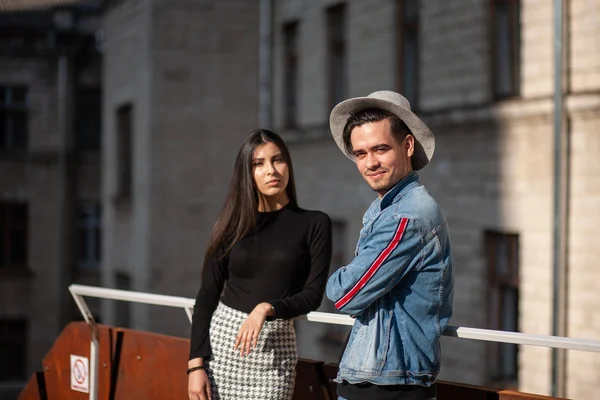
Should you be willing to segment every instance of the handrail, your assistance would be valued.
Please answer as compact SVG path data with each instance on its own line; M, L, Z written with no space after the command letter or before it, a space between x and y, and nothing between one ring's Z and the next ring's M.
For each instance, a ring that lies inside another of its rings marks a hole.
M496 330L464 327L448 326L443 335L457 338L536 346L593 352L600 352L600 341L587 339L580 339L545 335L529 334ZM69 288L70 292L75 295L134 302L139 303L166 306L193 310L195 300L190 298L146 293L73 284ZM320 312L312 312L300 318L313 322L352 326L355 320L348 315ZM191 320L191 314L187 316Z
M191 323L195 300L190 298L106 288L75 284L71 284L69 290L86 321L92 328L92 334L90 364L91 371L90 378L90 400L97 400L97 391L95 379L97 368L98 345L95 328L96 324L83 296L171 307L184 309ZM532 334L464 327L448 326L443 334L444 336L484 341L546 347L550 348L594 352L600 352L600 341L596 340ZM352 326L355 320L348 315L320 312L312 312L299 318L313 322Z

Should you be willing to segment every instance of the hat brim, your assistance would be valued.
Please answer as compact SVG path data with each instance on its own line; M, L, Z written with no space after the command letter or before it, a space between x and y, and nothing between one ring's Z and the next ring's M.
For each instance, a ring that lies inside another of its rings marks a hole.
M411 134L415 137L415 146L414 153L412 157L413 170L419 170L426 166L433 156L435 145L434 135L424 122L408 109L397 104L381 99L369 97L358 97L350 99L344 101L335 106L330 115L330 126L331 132L336 143L342 152L349 158L354 161L354 156L347 151L343 142L343 131L350 116L360 111L372 108L382 109L391 113L399 117L407 126L410 130Z

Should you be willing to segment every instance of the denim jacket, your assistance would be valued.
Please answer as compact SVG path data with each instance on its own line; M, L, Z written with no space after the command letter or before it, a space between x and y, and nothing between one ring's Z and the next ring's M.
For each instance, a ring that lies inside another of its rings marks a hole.
M437 203L420 182L416 172L411 172L380 199L375 200L365 214L354 260L331 275L327 284L327 296L341 312L356 318L340 363L336 382L345 380L351 383L369 382L378 385L396 385L400 384L429 386L434 383L440 369L440 338L451 317L454 287L450 237L447 222Z

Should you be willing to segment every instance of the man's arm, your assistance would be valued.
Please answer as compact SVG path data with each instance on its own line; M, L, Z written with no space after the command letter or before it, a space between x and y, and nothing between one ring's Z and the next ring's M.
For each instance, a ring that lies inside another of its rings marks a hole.
M337 270L328 279L326 291L328 297L343 314L358 315L377 299L392 289L410 270L418 267L421 257L422 239L417 223L412 219L393 216L380 221L376 221L369 236L364 240L355 259L348 265Z

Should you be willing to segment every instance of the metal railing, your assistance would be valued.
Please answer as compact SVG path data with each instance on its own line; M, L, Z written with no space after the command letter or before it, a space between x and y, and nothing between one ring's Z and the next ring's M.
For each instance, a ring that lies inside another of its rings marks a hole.
M191 322L195 300L190 298L154 294L89 286L74 284L69 286L69 290L86 322L91 327L92 337L90 347L89 399L97 400L98 343L96 323L84 297L90 297L131 302L143 304L182 308ZM575 350L600 353L600 341L587 339L579 339L555 336L528 334L476 328L448 326L443 335L456 338L514 344L536 346L558 349ZM319 312L312 312L299 318L314 322L339 325L353 325L354 321L350 316L338 314Z

